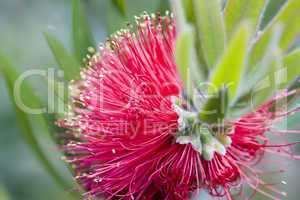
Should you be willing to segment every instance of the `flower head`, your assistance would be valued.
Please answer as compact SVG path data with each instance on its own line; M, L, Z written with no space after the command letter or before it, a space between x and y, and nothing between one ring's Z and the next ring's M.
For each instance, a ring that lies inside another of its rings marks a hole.
M288 111L276 108L277 103L295 94L297 91L285 91L260 106L255 110L234 119L225 119L220 123L209 123L202 120L198 106L187 97L175 63L174 54L176 31L172 15L167 13L166 16L144 14L136 19L137 23L136 32L131 32L130 28L117 32L105 45L101 45L98 52L88 61L88 66L81 71L81 79L72 82L71 89L72 99L69 112L64 119L58 120L58 125L67 129L73 137L64 147L67 155L66 160L74 166L77 179L87 191L86 195L101 196L113 199L188 199L196 190L207 190L214 196L225 196L230 200L233 196L233 189L240 189L239 196L246 198L242 187L247 184L254 192L259 192L272 199L277 199L276 194L285 195L272 184L267 183L261 178L261 174L268 173L258 167L257 163L263 163L263 154L279 154L290 158L297 159L290 149L293 144L284 142L281 138L279 144L273 144L274 139L269 139L276 136L281 137L288 133L293 133L298 131L282 131L274 129L273 124L278 121L295 112L298 108ZM282 168L273 172L282 172Z

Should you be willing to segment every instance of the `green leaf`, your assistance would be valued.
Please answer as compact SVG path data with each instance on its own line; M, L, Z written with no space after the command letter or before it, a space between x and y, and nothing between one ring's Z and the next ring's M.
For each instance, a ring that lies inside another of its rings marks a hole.
M193 2L193 0L173 0L172 5L177 4L177 9L173 9L173 12L175 12L175 16L177 24L177 30L178 28L178 18L180 22L181 21L182 21L178 15L176 17L176 10L180 10L181 8L183 17L181 18L185 17L185 21L184 23L185 25L189 22L195 26L196 21L195 16ZM195 33L194 41L195 51L195 56L196 64L199 72L200 70L202 74L203 74L201 80L206 80L207 75L208 73L208 69L206 61L204 57L204 53L205 51L202 47L200 37L200 33L198 28L194 29Z
M280 9L284 4L288 0L269 0L263 13L263 14L260 25L260 29L263 29L277 14Z
M209 97L207 101L201 109L201 111L199 113L199 117L201 121L204 121L208 123L220 123L224 118L227 112L229 103L228 96L228 88L224 87L220 88L219 88L218 92L215 94Z
M170 2L168 1L163 1L165 0L161 1L160 0L159 5L157 10L162 14L163 14L167 11L170 10Z
M128 15L129 15L131 15L130 8L128 8L128 13L129 14L125 16L121 14L113 3L113 1L109 0L106 5L108 7L106 8L109 12L106 13L106 26L107 34L110 35L112 34L121 28L123 28L125 25L129 20Z
M294 19L298 19L299 15L300 5L300 1L298 0L289 0L280 13L276 18L274 24L278 23L282 23L284 27L282 37L280 41L280 46L284 51L288 49L300 31L300 21Z
M300 49L297 49L292 52L284 57L283 60L283 64L284 68L286 71L286 83L290 83L289 82L294 80L296 77L300 75Z
M254 109L256 108L274 95L275 95L277 89L279 89L279 86L281 82L281 77L282 73L280 70L276 70L282 65L282 61L281 56L279 53L274 53L274 58L276 54L276 60L270 63L269 71L271 72L266 75L266 76L255 85L255 87L252 92L252 108Z
M125 0L112 0L113 4L117 7L115 8L118 8L119 12L124 16L126 15L126 5Z
M247 52L248 51L247 47L248 41L249 43L251 29L249 23L243 23L238 29L229 43L227 48L211 76L210 80L213 87L210 87L208 91L211 94L214 86L218 89L225 86L229 88L228 89L229 100L233 99L236 93L236 91L239 85L245 63Z
M225 7L224 16L226 28L227 38L231 38L231 36L234 31L241 21L245 20L249 21L252 25L258 25L261 17L262 10L264 9L266 2L266 0L252 1L254 0L228 0ZM255 29L252 30L255 31Z
M248 72L244 75L244 80L240 86L235 101L232 105L237 106L237 104L244 104L247 106L241 106L246 109L243 111L248 111L252 108L256 108L257 106L268 98L274 93L276 89L276 85L280 80L275 80L276 74L279 75L281 74L277 71L281 65L281 59L282 55L279 46L279 42L281 37L282 31L282 26L278 26L273 29L267 49L264 53L262 59L252 71ZM281 76L277 76L278 79Z
M49 112L54 113L55 113L57 118L62 118L64 117L68 107L68 87L62 82L52 78L48 78L47 82L48 84L48 92L52 94L53 94L53 103L48 103L49 111Z
M251 70L262 58L268 46L272 33L273 28L278 25L281 24L284 26L283 33L280 39L280 47L285 53L294 41L296 37L300 30L300 23L298 19L299 15L300 5L300 0L289 0L281 9L278 15L274 17L273 21L269 25L263 32L258 41L254 45L251 51L249 61L249 70Z
M71 55L69 53L64 47L60 41L52 34L48 32L45 32L44 35L51 50L61 70L62 69L64 71L64 75L67 80L71 80L76 78L79 74L80 69L80 65L76 59Z
M14 67L6 57L0 52L0 70L1 70L7 85L11 100L13 104L16 113L16 117L18 121L24 138L35 155L36 157L45 169L52 177L56 182L59 185L65 189L69 190L72 186L63 176L56 168L52 162L48 157L48 154L44 150L47 146L42 146L39 142L34 129L34 125L39 125L43 134L44 142L45 140L45 136L50 135L50 131L46 121L43 115L39 114L28 114L16 104L15 99L14 89L16 80L18 79L19 75ZM42 106L38 98L34 94L32 89L28 85L24 83L22 89L22 93L26 94L22 97L23 103L32 108L37 108Z
M259 78L256 82L252 90L252 108L256 108L272 96L275 95L276 91L279 89L281 84L286 81L286 73L283 73L283 70L279 69L283 66L282 52L279 46L280 44L280 40L282 33L282 26L278 25L279 26L274 27L268 48L262 60L257 67L260 70L254 70L254 71L260 73L256 76ZM262 71L260 69L266 69Z
M208 68L212 69L214 67L223 51L225 43L225 34L222 14L221 11L221 6L219 0L194 0L193 5L196 21L196 25L199 39L201 44L203 55L204 53L204 58L208 66Z
M227 108L229 104L234 98L236 94L237 89L239 85L245 63L248 50L247 45L249 41L251 29L249 23L242 23L234 35L229 43L227 48L211 76L210 81L210 87L208 87L208 93L210 97L208 99L205 103L200 113L200 119L209 123L214 123L218 122L224 118L226 114Z
M186 86L189 79L189 75L190 59L190 52L193 45L192 41L192 37L193 37L191 32L183 32L177 37L176 44L175 58L177 66L178 66L180 73L182 79L185 84Z
M187 25L187 21L181 0L173 0L172 3L172 10L176 19L176 29L179 34L181 34L183 32L187 32L190 30L186 30L190 28L188 24Z
M72 0L72 33L73 45L75 54L78 61L82 62L83 58L84 59L88 52L88 48L91 47L95 47L95 41L94 41L90 27L88 23L83 4L82 4L81 0Z
M195 22L195 18L193 6L193 0L182 0L182 2L185 12L186 17L189 22L193 22L193 23Z
M176 63L185 86L186 91L189 97L192 97L193 93L193 86L196 84L201 83L201 80L205 80L203 78L203 74L199 70L197 64L196 55L195 50L193 45L194 43L194 34L191 29L189 32L188 30L185 32L183 32L178 35L176 42L175 57Z
M11 199L8 192L4 186L4 184L3 186L0 182L0 199L3 200L7 200Z
M182 7L181 0L172 0L173 11L176 19L176 28L179 36L177 37L175 53L175 57L177 65L181 74L182 79L184 82L186 87L186 91L188 95L192 95L192 86L203 80L203 67L201 71L201 65L198 64L196 52L194 44L195 39L195 35L193 27L187 24L187 20L184 14L184 11Z

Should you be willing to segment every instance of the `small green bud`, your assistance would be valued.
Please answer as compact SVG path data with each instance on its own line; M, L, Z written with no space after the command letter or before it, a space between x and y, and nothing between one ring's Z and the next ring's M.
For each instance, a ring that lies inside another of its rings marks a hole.
M205 129L201 128L200 130L200 134L201 140L203 144L210 144L213 138L212 134L210 133L208 129Z
M220 143L217 139L214 138L213 140L215 151L222 155L225 155L226 153L226 149L224 145Z
M181 144L187 144L191 142L191 140L189 136L178 136L176 139L176 143Z
M230 146L232 142L232 141L230 137L230 136L225 135L221 134L223 135L218 135L217 138L219 141L221 143L226 147Z
M215 149L210 145L204 145L203 147L202 154L203 158L208 161L212 160L214 155Z
M200 136L193 136L193 138L191 142L191 143L193 147L193 148L201 154L202 150L202 145L201 141Z

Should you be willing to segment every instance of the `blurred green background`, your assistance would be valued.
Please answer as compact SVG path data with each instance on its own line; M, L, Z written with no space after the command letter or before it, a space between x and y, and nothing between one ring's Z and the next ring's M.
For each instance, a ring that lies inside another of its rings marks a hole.
M8 56L16 67L23 71L30 69L44 69L57 66L54 58L43 35L43 31L49 31L55 34L71 52L71 0L0 0L0 47ZM0 140L0 200L9 199L27 200L42 199L44 200L63 199L67 198L65 194L71 192L62 190L52 179L36 159L31 150L26 143L23 138L17 123L15 113L9 98L5 83L2 76L0 76ZM85 4L88 17L96 42L103 42L109 33L126 25L126 22L113 5L110 0L86 0ZM125 20L140 13L145 10L154 12L167 2L163 1L162 5L160 1L134 0L136 1L128 1L127 8L128 13ZM43 90L47 87L46 83L33 85L37 94L44 94ZM57 160L59 167L66 172L66 177L71 178L70 174L60 160Z
M0 47L9 57L17 67L23 71L30 69L44 69L57 66L53 56L43 36L43 31L50 30L71 50L71 0L0 0ZM20 133L15 114L6 89L3 78L0 75L0 168L0 200L8 199L25 200L38 200L67 199L66 193L71 192L62 190L52 179L36 159ZM119 28L126 23L122 17L116 10L109 0L85 0L89 21L95 38L97 42L105 41L106 36ZM166 0L127 0L127 20L140 13L145 10L151 12L159 10L164 10L168 5ZM288 194L287 200L299 200L300 186L299 171L300 163L290 163L289 171L284 178L288 184L284 189ZM298 122L300 116L293 116L290 122L290 126L300 126ZM57 160L57 165L66 172L66 177L71 179L71 176L62 162ZM43 94L43 89L47 86L40 83L34 87L39 94ZM279 6L284 0L275 0ZM279 7L274 6L270 7L270 10L275 10ZM273 16L268 15L266 21Z

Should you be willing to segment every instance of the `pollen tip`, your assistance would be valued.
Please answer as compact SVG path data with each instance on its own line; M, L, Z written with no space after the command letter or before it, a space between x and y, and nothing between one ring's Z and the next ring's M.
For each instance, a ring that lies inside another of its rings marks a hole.
M287 193L283 191L283 192L280 193L284 196L287 196Z
M89 47L88 48L88 52L92 54L96 53L95 52L95 49L91 46Z
M287 185L287 182L285 181L281 181L282 184Z

